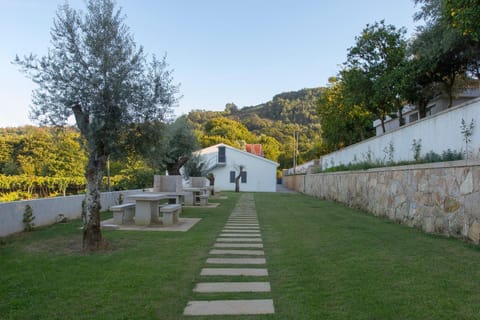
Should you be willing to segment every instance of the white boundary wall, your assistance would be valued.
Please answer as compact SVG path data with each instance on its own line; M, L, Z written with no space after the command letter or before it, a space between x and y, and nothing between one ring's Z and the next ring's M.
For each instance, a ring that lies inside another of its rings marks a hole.
M33 209L34 221L35 227L54 224L57 220L59 215L62 214L69 219L76 219L81 217L81 212L82 202L86 195L84 195L48 198L0 203L0 237L6 236L23 230L24 228L22 220L26 205L30 205ZM106 211L110 206L118 204L119 200L119 195L122 194L125 202L129 194L141 192L143 190L125 190L127 191L106 192L101 194L101 200L102 210Z
M321 158L322 168L325 169L338 165L366 161L369 156L373 160L389 161L389 156L388 151L390 144L393 145L393 161L414 160L414 153L412 149L413 140L419 141L421 138L421 154L422 156L431 151L441 154L448 149L460 152L465 151L465 145L464 138L461 132L461 122L463 118L468 126L473 118L475 126L469 147L470 154L469 158L480 159L480 99L476 99L434 115L406 125L380 136L374 137L332 153L325 155Z

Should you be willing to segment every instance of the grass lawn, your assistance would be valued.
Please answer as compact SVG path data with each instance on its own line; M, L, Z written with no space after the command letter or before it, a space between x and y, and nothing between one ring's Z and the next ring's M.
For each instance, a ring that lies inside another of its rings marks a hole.
M480 248L457 240L423 234L417 230L360 212L335 203L323 201L307 196L283 194L256 194L255 198L264 237L265 251L268 259L272 292L279 319L480 319Z
M256 206L260 221L270 275L266 280L271 282L272 293L258 294L258 298L273 297L276 310L275 316L239 317L212 317L216 319L401 319L480 319L480 248L459 241L423 234L415 230L332 203L301 195L287 194L255 194ZM104 231L104 236L111 245L111 250L102 253L84 254L80 252L80 221L75 221L1 239L0 246L0 319L183 319L182 313L187 301L202 298L192 292L195 282L206 280L199 275L216 237L222 229L238 198L238 194L227 192L228 199L220 200L222 206L211 209L184 209L183 216L203 219L188 232L150 232ZM221 294L210 298L223 298Z

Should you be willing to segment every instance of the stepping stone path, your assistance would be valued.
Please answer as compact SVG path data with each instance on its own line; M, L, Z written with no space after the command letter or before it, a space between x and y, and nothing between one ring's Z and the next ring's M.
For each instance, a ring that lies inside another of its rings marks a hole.
M266 262L253 194L242 194L231 214L224 228L212 248L206 261L207 267L203 268L200 275L207 278L211 276L232 279L228 281L198 282L193 290L196 296L212 293L245 293L253 295L251 299L213 300L202 299L197 301L189 301L184 311L184 315L193 316L218 315L241 315L274 314L273 299L255 299L255 293L271 292L270 283L264 280L268 275L268 270L262 267ZM263 277L261 281L240 281L245 277Z

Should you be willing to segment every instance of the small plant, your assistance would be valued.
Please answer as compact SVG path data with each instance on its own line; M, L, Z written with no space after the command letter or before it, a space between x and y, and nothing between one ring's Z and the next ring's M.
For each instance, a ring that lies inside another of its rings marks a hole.
M394 141L390 141L388 145L383 150L384 154L385 152L385 157L388 158L388 164L392 164L394 161L394 154L395 148L393 142Z
M22 221L24 225L24 231L28 232L32 231L34 227L34 223L33 222L35 218L35 217L33 214L33 210L30 205L26 205L25 208L23 215L23 219Z
M364 162L371 163L375 162L373 161L373 157L374 155L372 151L369 146L367 153L362 153L362 156L364 160Z
M463 155L462 152L457 152L454 150L449 149L445 151L443 151L442 156L442 161L452 161L461 160L463 159Z
M475 125L473 117L468 125L465 120L465 119L462 118L461 123L460 130L461 128L461 134L463 135L463 139L465 143L465 156L468 161L469 149L469 143L471 142L472 134L473 136L473 132Z
M118 197L118 203L119 205L123 204L124 198L123 194L121 192Z
M421 142L422 141L421 139L415 140L417 139L413 139L412 144L412 148L414 160L418 162L419 160L420 162L421 147L422 149Z

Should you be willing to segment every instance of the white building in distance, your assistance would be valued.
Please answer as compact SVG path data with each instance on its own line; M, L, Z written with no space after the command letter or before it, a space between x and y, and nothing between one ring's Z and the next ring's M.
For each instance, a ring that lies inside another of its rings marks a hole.
M240 182L240 191L253 192L276 192L276 175L279 164L275 162L245 151L221 143L194 152L194 154L199 155L208 168L208 173L213 173L215 177L215 189L223 191L235 191L235 179L239 174L241 165L243 168L243 173Z

